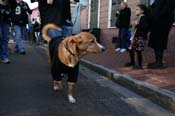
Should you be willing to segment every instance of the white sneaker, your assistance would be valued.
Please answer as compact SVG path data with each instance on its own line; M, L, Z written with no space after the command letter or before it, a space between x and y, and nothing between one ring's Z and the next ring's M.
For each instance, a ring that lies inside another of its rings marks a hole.
M1 62L5 64L9 64L10 62L11 61L7 58L3 59L1 59Z
M117 52L121 50L121 49L122 48L118 48L114 50Z
M126 52L126 49L121 49L120 52L122 53Z

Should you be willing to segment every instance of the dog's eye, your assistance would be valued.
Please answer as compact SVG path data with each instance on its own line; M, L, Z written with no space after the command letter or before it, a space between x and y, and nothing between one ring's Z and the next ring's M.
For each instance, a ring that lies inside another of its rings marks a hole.
M91 43L94 43L96 41L92 40Z

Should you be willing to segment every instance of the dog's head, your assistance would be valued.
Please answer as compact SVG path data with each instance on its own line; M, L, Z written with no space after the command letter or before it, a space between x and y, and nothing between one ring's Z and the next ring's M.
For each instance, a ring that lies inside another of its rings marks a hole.
M89 53L100 53L104 51L105 50L103 46L99 44L96 40L96 37L93 35L87 32L81 32L81 33L71 37L71 39L69 39L69 48L71 48L74 53L75 54L76 54L81 57L82 56L83 56Z

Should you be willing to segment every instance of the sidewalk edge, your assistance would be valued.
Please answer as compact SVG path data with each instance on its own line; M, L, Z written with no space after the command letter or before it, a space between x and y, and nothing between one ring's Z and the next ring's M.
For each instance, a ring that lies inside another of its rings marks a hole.
M98 64L92 62L84 59L83 59L79 62L86 67L87 67L98 73L111 79L115 82L120 84L131 90L132 90L138 94L142 95L144 97L149 99L155 103L160 105L166 109L171 111L175 113L175 93L168 91L164 89L162 89L154 85L147 83L134 79L130 76L110 69Z

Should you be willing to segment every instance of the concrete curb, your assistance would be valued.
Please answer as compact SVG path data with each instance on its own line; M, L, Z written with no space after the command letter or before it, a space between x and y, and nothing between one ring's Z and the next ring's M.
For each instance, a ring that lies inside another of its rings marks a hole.
M117 83L118 83L124 86L129 89L130 89L139 94L149 99L155 103L160 105L166 109L171 111L175 113L175 93L168 91L164 89L162 89L156 86L134 79L130 76L107 68L103 66L83 59L80 62L82 65L91 69L98 73L111 79Z

